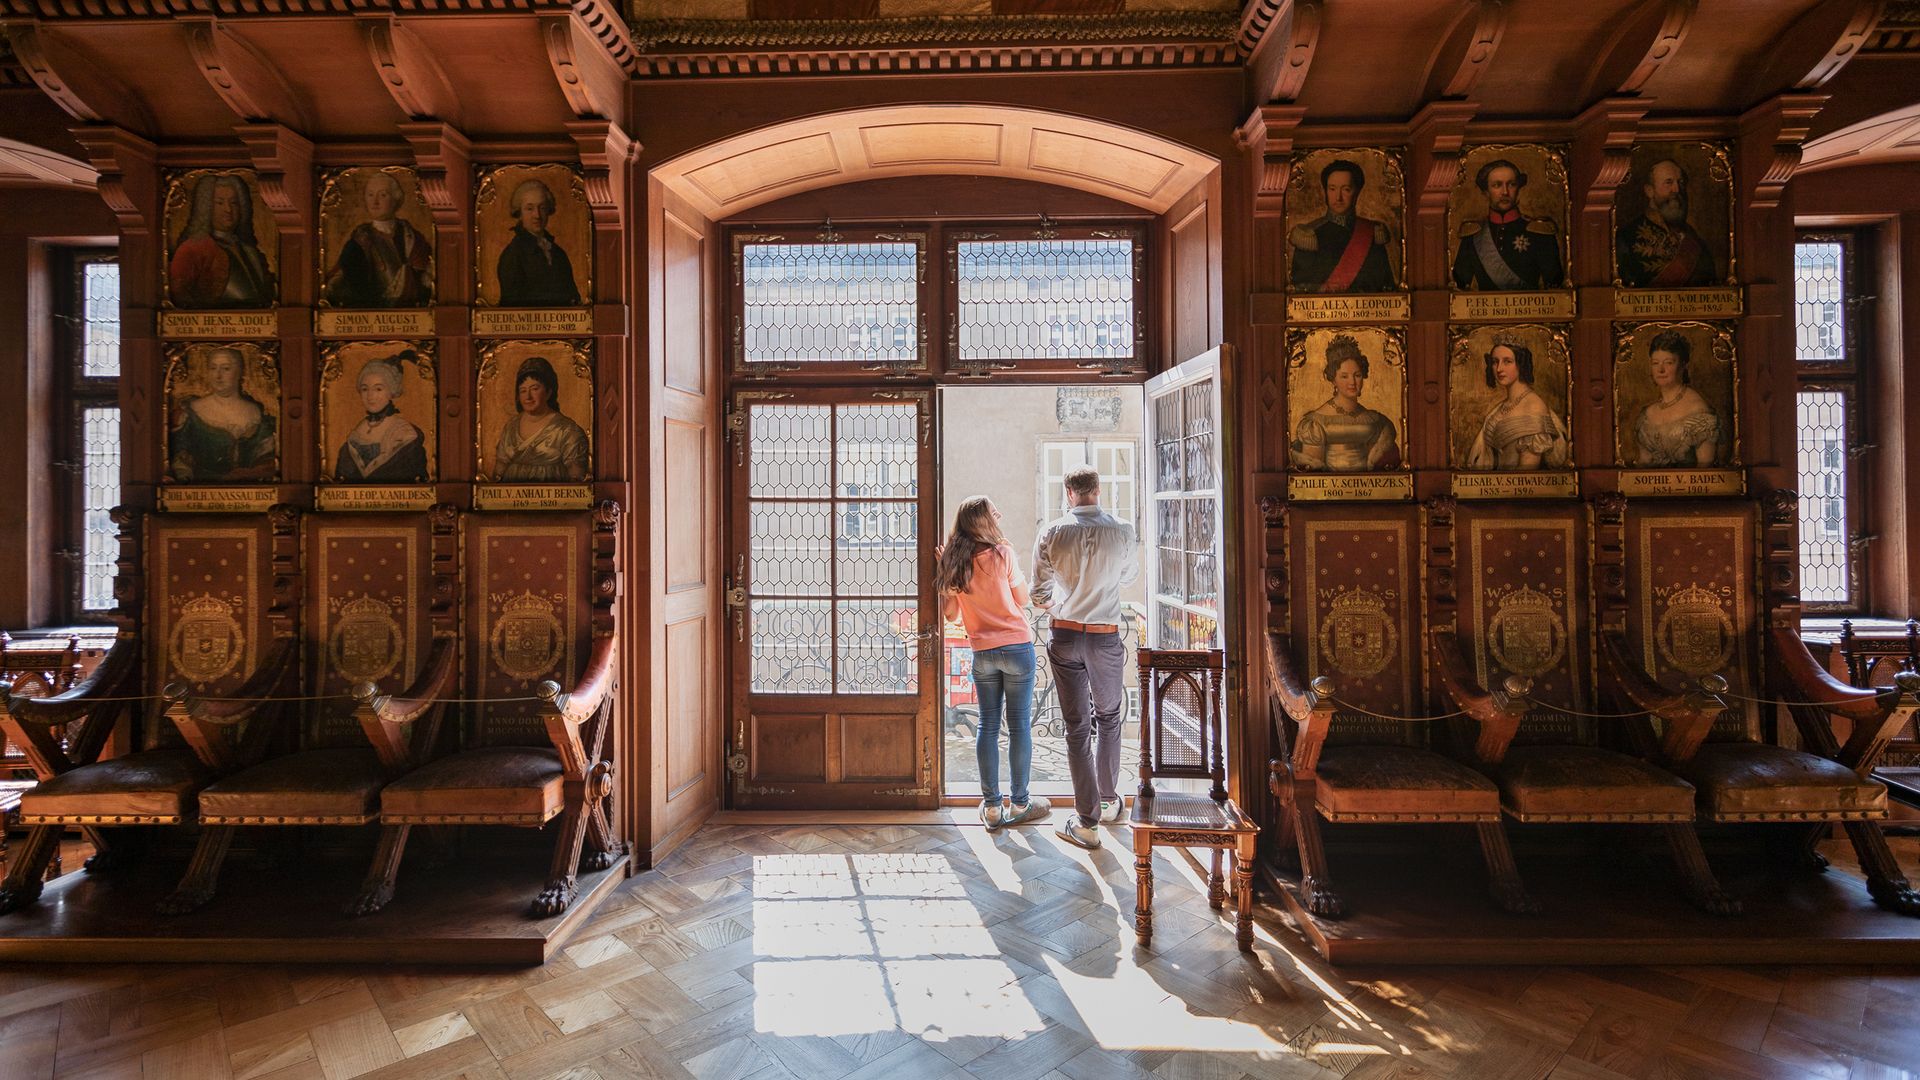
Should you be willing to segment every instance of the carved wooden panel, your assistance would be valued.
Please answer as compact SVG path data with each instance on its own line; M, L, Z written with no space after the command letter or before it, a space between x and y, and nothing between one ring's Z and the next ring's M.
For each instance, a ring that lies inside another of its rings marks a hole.
M1626 534L1626 564L1628 575L1627 633L1635 657L1658 682L1677 690L1694 690L1701 675L1722 674L1737 694L1757 697L1754 658L1759 628L1755 573L1755 525L1753 503L1742 502L1629 505ZM1756 703L1737 702L1715 725L1714 737L1759 738L1760 720Z
M662 719L666 728L665 776L668 801L707 776L706 764L714 750L710 743L719 734L708 721L714 707L712 659L710 655L711 623L705 616L699 616L666 626L666 714Z
M1210 203L1202 199L1171 224L1169 235L1171 240L1173 339L1176 360L1180 360L1199 355L1216 343L1209 324L1212 296L1210 272L1214 262L1211 250Z
M1338 701L1389 716L1419 715L1422 702L1421 684L1420 573L1416 559L1419 543L1415 507L1309 509L1297 506L1291 511L1291 572L1296 586L1292 633L1296 651L1309 680L1324 675L1333 680ZM1331 742L1400 742L1419 735L1423 728L1372 718L1354 709L1339 710Z
M753 782L782 781L820 782L827 780L827 717L822 714L774 713L756 713L749 718L753 729L750 737L752 749L748 777Z
M271 634L266 610L272 595L269 532L265 521L220 517L153 515L149 542L150 604L148 645L152 685L156 689L177 680L199 695L220 695L234 692L254 672Z
M1459 633L1480 684L1497 690L1511 674L1532 680L1531 695L1538 703L1522 727L1518 742L1561 742L1587 739L1592 727L1586 720L1561 711L1561 707L1591 713L1592 636L1587 587L1588 551L1583 506L1552 507L1523 504L1485 508L1462 507L1459 513L1461 580Z
M917 717L915 713L850 713L840 714L838 728L842 780L880 783L891 782L912 785L916 778L913 738Z
M699 587L707 581L707 567L712 558L710 521L713 513L709 483L708 428L668 418L665 422L664 507L666 520L663 538L666 557L666 590L670 592Z
M475 514L468 527L466 546L469 587L466 613L469 697L495 700L469 707L470 727L468 745L547 744L534 692L541 681L554 680L569 688L581 673L592 633L590 596L592 541L588 514Z
M708 390L704 350L707 308L704 291L705 238L702 230L685 222L669 211L663 214L664 265L662 275L663 303L658 315L663 321L665 383L668 387L694 394L705 394Z

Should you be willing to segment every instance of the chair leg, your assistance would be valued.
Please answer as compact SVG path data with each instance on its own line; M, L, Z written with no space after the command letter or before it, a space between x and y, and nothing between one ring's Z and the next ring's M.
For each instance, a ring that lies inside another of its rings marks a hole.
M1292 782L1284 773L1276 772L1269 778L1269 788L1275 799L1275 827L1269 842L1270 850L1281 867L1287 871L1296 873L1300 870L1296 832L1294 821L1294 803L1287 797L1292 788Z
M1829 860L1818 851L1818 844L1829 834L1829 823L1822 822L1811 826L1789 824L1780 827L1785 837L1783 845L1786 860L1792 870L1810 873L1824 873L1829 867Z
M1310 802L1296 796L1294 818L1301 861L1301 888L1308 910L1315 915L1330 918L1339 918L1345 915L1344 901L1332 887L1327 857L1324 851L1318 818Z
M1489 875L1490 893L1496 905L1509 914L1522 915L1536 915L1540 909L1528 892L1518 872L1508 837L1501 820L1476 822L1476 828L1484 861Z
M129 828L115 830L110 840L104 829L93 828L83 831L96 850L86 860L82 868L90 874L115 872L137 863L145 853L146 836L137 829Z
M539 918L552 917L564 912L578 896L577 876L582 849L590 818L579 797L570 798L562 819L548 882L531 906L533 916ZM569 790L577 786L570 782Z
M220 870L229 851L237 826L206 826L202 830L187 870L173 892L156 904L155 910L162 915L184 915L204 906L215 894Z
M1742 913L1742 902L1723 889L1713 874L1693 825L1689 823L1673 823L1662 826L1667 836L1671 853L1689 899L1704 911L1717 916L1732 916Z
M1237 944L1242 951L1251 951L1253 943L1253 873L1257 847L1257 835L1249 835L1240 838L1237 843L1234 864L1236 913L1236 932Z
M38 900L44 888L43 873L57 852L63 826L34 826L24 841L14 848L6 877L0 884L0 915L29 906Z
M1150 830L1134 829L1133 835L1136 875L1136 896L1135 927L1137 944L1142 947L1150 946L1152 933L1152 917L1151 908L1153 895L1152 834Z
M1226 879L1223 873L1223 860L1226 853L1224 849L1215 848L1210 850L1211 858L1211 870L1208 882L1208 896L1209 906L1214 910L1218 911L1224 908L1226 897Z
M404 824L383 825L376 852L360 891L344 908L344 914L350 917L370 915L383 909L391 900L394 894L397 875L412 827Z
M607 869L622 855L626 853L626 845L615 837L605 814L603 805L596 801L589 816L586 843L586 851L579 868L586 872L595 872Z
M1881 824L1877 821L1849 821L1844 824L1868 883L1869 892L1877 905L1890 911L1911 916L1920 916L1920 895L1904 875L1887 844Z

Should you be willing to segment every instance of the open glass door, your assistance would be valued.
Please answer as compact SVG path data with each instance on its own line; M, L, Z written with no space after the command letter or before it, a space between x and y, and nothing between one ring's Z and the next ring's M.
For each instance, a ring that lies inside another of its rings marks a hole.
M817 390L736 393L729 420L733 468L729 603L733 648L729 769L734 808L931 808L937 805L935 698L937 649L923 647L920 628L939 625L925 568L931 565L931 400L925 391Z
M1222 488L1221 401L1221 348L1215 348L1151 379L1146 385L1145 429L1150 456L1143 526L1147 550L1148 596L1147 638L1149 647L1165 649L1206 649L1222 647L1222 594L1220 573L1224 532Z

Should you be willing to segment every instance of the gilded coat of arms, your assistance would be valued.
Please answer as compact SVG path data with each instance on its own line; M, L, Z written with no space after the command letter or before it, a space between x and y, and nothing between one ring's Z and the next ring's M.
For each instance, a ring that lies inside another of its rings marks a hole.
M515 679L529 681L548 674L559 661L564 641L564 631L556 612L555 603L527 591L502 603L490 637L492 656L499 670Z
M1319 631L1319 643L1326 662L1338 673L1355 678L1369 678L1388 668L1398 644L1397 630L1387 612L1391 595L1364 588L1343 589L1333 600Z
M376 681L392 673L400 660L401 628L394 618L392 605L372 597L361 597L341 605L339 620L333 628L329 643L331 658L337 672L349 681Z
M172 667L191 682L205 684L228 674L239 664L245 645L245 634L234 614L234 604L210 595L204 595L183 603L170 640Z
M1655 635L1661 655L1675 668L1689 675L1698 676L1719 671L1732 656L1735 641L1734 626L1719 597L1704 587L1693 586L1673 594L1658 622Z
M1536 678L1556 668L1564 656L1567 636L1565 624L1549 596L1529 586L1520 586L1500 599L1488 627L1489 648L1495 660L1510 673Z

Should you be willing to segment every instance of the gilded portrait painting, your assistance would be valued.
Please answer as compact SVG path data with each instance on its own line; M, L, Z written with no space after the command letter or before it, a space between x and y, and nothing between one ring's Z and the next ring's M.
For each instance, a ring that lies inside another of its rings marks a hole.
M1316 472L1382 472L1404 468L1405 378L1405 344L1402 330L1390 328L1357 326L1289 330L1288 338L1288 376L1289 464L1293 470Z
M1448 222L1452 245L1450 272L1454 289L1473 291L1538 291L1562 288L1567 282L1568 262L1566 235L1568 193L1564 154L1559 147L1535 144L1477 146L1463 155L1459 175L1449 199Z
M481 480L513 484L565 484L590 480L593 395L590 358L585 343L560 341L498 342L483 349L478 378L478 446Z
M320 204L321 245L319 302L324 306L353 309L421 308L431 306L435 298L435 227L430 210L421 199L415 170L398 166L348 168L323 177Z
M1564 330L1538 323L1498 326L1456 326L1452 329L1449 429L1453 465L1457 469L1504 472L1566 469L1572 462L1568 413L1568 348Z
M1361 294L1394 292L1404 288L1404 174L1397 152L1375 148L1313 150L1294 156L1286 199L1288 288L1295 293L1328 294Z
M436 369L432 342L343 342L325 346L320 385L320 457L323 483L420 485L436 478L437 451Z
M196 169L169 177L164 214L167 253L165 264L165 304L180 309L222 310L272 307L278 300L279 245L276 223L261 195L258 177L253 170Z
M1613 216L1615 235L1615 281L1623 287L1671 289L1734 284L1735 276L1731 249L1732 167L1725 144L1687 141L1637 144L1633 149L1629 174L1616 191Z
M1737 465L1734 346L1731 325L1717 322L1679 321L1616 325L1614 382L1618 464L1630 468L1707 468Z
M169 346L165 390L168 414L165 449L167 482L183 484L265 483L277 480L280 472L279 445L280 381L274 344L268 342L178 344Z
M475 226L479 237L476 267L477 301L482 306L517 308L568 308L587 304L591 295L592 218L580 173L566 164L501 166L482 172L476 203Z

